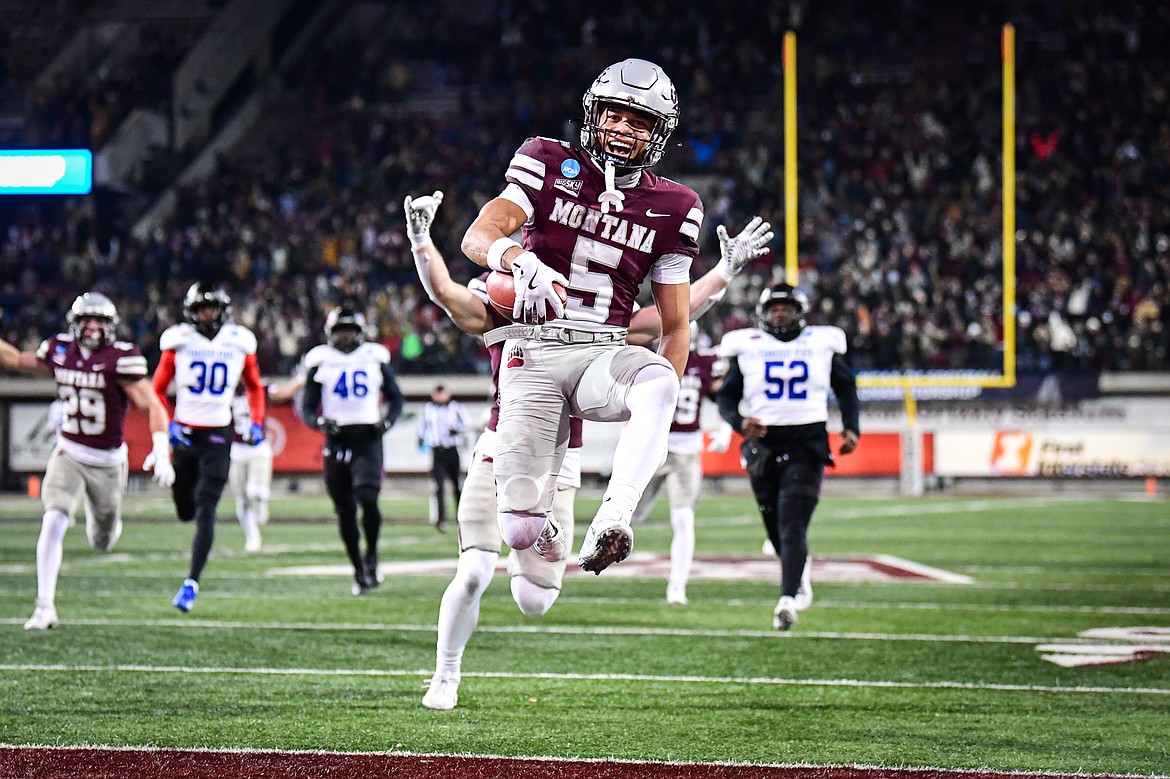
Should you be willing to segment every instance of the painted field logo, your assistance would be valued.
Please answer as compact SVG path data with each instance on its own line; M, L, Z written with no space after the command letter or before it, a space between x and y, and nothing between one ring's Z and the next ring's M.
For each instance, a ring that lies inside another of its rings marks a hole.
M1089 640L1073 643L1040 644L1036 648L1043 659L1064 667L1088 667L1148 661L1157 657L1170 655L1170 627L1131 627L1127 628L1096 628L1079 633L1077 638Z
M991 454L990 470L995 474L1010 475L1022 475L1026 473L1033 445L1033 436L1029 433L1018 431L997 431Z

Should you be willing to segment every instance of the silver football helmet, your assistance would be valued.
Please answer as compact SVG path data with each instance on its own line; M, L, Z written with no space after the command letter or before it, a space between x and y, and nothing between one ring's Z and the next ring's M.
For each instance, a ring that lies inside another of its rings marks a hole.
M327 316L324 329L329 343L332 347L343 352L351 352L366 340L367 332L367 321L362 312L342 306L331 310ZM339 330L345 330L356 331L356 336L351 339L340 337Z
M805 316L809 310L809 302L807 294L787 283L778 283L763 289L756 307L756 311L760 328L764 330L780 340L788 341L798 336L806 324ZM781 323L773 320L768 311L775 305L780 303L791 303L795 309L795 315L791 321Z
M602 166L609 160L618 168L637 169L653 166L661 159L668 139L677 126L679 113L677 93L671 80L659 66L646 60L630 58L611 65L602 72L584 94L583 101L585 117L580 136L582 148ZM620 105L651 116L656 120L640 162L608 154L600 143L599 134L604 108L608 105Z
M105 295L95 292L86 292L75 299L66 317L70 332L78 344L91 350L113 343L116 339L116 330L120 320L114 303ZM105 320L99 329L97 336L87 336L82 321L86 316Z

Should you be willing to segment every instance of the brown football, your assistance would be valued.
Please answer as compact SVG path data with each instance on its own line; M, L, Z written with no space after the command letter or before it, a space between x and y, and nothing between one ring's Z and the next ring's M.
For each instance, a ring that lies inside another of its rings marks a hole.
M493 308L505 318L512 320L512 313L515 300L515 290L513 275L493 270L486 279L486 287L489 300ZM563 302L567 302L567 293L563 285L554 282L554 287L558 292ZM552 311L548 309L549 319L553 318Z

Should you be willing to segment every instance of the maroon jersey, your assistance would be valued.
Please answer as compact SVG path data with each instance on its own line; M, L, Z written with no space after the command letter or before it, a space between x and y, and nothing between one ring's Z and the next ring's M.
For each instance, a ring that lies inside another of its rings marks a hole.
M703 397L710 393L714 384L725 372L724 363L714 351L691 350L681 380L675 415L672 420L670 432L681 432L694 433L700 430L700 410Z
M493 401L487 426L488 431L496 431L500 411L499 374L503 359L504 341L488 347L491 365L493 388ZM468 288L484 302L491 321L489 329L513 324L492 307L488 301L486 286L487 272L468 282ZM569 448L580 448L582 444L582 421L575 417L570 417L570 431Z
M120 447L124 440L124 425L129 406L129 399L120 382L127 383L147 378L147 363L137 346L119 341L92 351L81 348L69 334L59 334L42 342L36 353L37 359L53 371L62 405L61 436L69 441L92 448L106 450Z
M624 195L623 210L603 214L597 201L605 188L604 173L586 152L561 141L545 138L529 138L519 147L505 175L511 186L505 193L526 200L530 217L522 231L525 247L569 280L565 325L584 330L614 329L628 326L636 296L645 277L668 284L688 283L690 262L698 253L697 241L704 213L698 195L687 187L643 169L632 186L617 186Z

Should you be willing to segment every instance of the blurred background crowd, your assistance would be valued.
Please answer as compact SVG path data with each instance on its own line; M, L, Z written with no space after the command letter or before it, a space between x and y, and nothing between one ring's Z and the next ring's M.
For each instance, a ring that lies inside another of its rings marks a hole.
M605 65L632 55L655 60L676 81L682 113L674 143L656 172L691 183L703 196L707 213L695 277L717 261L716 225L737 232L755 212L773 222L775 251L746 270L701 325L710 339L752 322L759 288L783 273L784 237L781 35L798 33L799 282L814 301L810 321L843 327L857 369L999 369L1002 359L1001 24L1017 25L1018 91L1017 165L1018 371L1170 371L1170 6L1151 0L942 4L926 0L744 3L629 0L618 8L580 0L475 3L449 0L429 3L347 2L304 50L286 55L268 77L241 80L219 109L221 121L248 95L259 95L264 109L241 142L219 152L207 176L177 184L174 175L199 154L199 143L162 143L146 176L81 198L0 197L0 329L4 338L27 349L58 329L75 294L100 289L119 303L123 337L139 343L153 362L161 330L180 319L183 292L195 280L221 283L232 296L234 318L257 332L263 373L288 375L306 349L321 341L325 312L344 298L360 300L403 373L488 372L487 353L428 302L417 281L404 230L402 197L442 189L446 195L432 235L460 280L479 272L458 250L463 232L481 205L500 191L510 155L528 135L575 138L584 89ZM231 3L91 3L0 3L0 148L88 146L98 153L136 107L176 116L175 73ZM64 44L104 6L119 8L124 29L94 67L46 74ZM169 189L175 197L166 217L135 231L148 205ZM306 18L320 8L293 2Z

